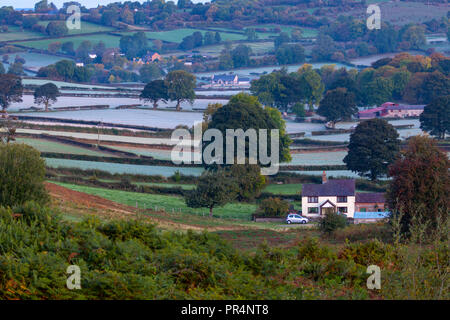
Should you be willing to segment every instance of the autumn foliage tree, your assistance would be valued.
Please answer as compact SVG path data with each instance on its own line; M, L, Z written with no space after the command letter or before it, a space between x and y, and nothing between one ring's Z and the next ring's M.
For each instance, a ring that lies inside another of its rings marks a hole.
M450 162L446 154L439 150L434 140L425 136L415 136L410 140L406 149L402 152L401 157L389 168L389 173L392 177L387 194L387 203L392 212L401 212L402 216L401 223L403 232L409 233L413 222L429 226L427 230L433 230L437 225L439 219L447 219L450 203L450 176L449 174Z

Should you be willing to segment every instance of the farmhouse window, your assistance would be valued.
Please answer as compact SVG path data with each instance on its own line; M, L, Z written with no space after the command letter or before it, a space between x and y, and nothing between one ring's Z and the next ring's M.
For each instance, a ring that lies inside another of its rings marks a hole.
M348 212L347 207L338 207L338 211L341 213L347 213Z
M337 202L340 203L346 203L347 201L347 197L345 196L338 196L337 198Z
M308 197L308 203L318 203L318 197Z
M309 207L308 209L308 213L312 214L316 214L320 211L317 209L319 209L318 207Z

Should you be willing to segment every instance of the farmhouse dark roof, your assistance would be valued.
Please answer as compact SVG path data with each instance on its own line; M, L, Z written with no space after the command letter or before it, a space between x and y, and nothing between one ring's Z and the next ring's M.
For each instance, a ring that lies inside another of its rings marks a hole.
M224 81L234 81L234 80L236 77L236 75L229 75L224 74L220 75L214 75L213 77L213 81L217 81L221 80Z
M322 184L304 184L302 190L302 196L355 196L355 179L334 179Z
M355 198L356 203L384 203L385 201L385 197L384 193L356 193L356 200Z

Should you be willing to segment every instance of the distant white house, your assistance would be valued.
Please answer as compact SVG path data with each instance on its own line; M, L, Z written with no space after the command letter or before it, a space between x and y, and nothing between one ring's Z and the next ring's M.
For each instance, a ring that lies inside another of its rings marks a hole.
M222 74L218 75L215 75L211 76L211 78L210 83L203 86L203 87L214 88L237 87L241 88L245 88L250 86L250 78L246 77L241 77L235 74Z

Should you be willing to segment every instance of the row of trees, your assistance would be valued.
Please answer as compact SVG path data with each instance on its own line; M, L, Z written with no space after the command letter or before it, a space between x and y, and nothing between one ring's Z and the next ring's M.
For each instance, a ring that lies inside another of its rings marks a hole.
M168 72L164 80L154 80L148 83L144 88L140 96L140 99L151 102L155 110L157 108L159 101L165 102L169 100L176 101L176 109L177 111L181 110L181 104L183 101L187 101L192 104L195 98L196 77L191 74L182 70Z
M17 102L22 102L23 88L22 82L20 77L16 75L10 74L0 74L0 105L4 113L10 105ZM37 87L34 92L34 99L36 104L43 104L45 107L45 111L48 111L48 107L53 103L57 101L57 97L58 97L60 93L58 88L55 84L51 83L47 83Z
M212 45L221 43L222 40L219 32L215 32L207 31L203 36L203 32L197 31L191 35L184 37L182 41L179 46L180 49L185 50L191 50L198 47L205 45Z

